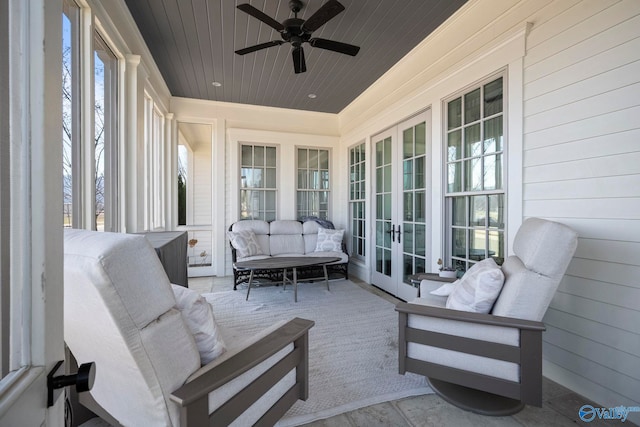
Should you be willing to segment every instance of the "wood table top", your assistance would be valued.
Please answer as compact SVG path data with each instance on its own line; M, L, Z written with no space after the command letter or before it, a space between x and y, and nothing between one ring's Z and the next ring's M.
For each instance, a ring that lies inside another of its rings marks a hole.
M250 270L275 269L295 268L308 266L328 264L340 260L340 257L308 257L301 256L299 257L273 257L262 259L243 261L234 263L237 269Z

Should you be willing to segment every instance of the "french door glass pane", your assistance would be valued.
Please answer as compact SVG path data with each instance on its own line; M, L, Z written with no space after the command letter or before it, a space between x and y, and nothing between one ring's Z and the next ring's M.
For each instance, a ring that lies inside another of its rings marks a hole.
M415 169L415 181L414 185L416 189L425 188L425 156L416 158L414 161Z
M413 162L412 158L407 160L403 161L403 190L409 190L413 188Z
M414 211L414 217L413 221L422 223L426 221L426 197L424 191L416 191L414 194L414 204L415 202Z
M402 232L403 240L402 242L403 246L404 252L409 253L414 253L414 235L413 224L409 223L404 223Z
M426 124L427 123L423 122L415 126L415 156L420 156L426 154Z
M414 147L413 128L410 128L403 131L403 160L414 156Z
M384 176L383 181L383 191L386 192L391 192L392 184L392 168L390 164L387 164L383 169Z
M390 164L392 159L392 147L391 138L389 137L384 140L384 163L386 164Z
M404 209L403 210L403 217L404 221L413 221L414 212L413 199L413 193L411 192L405 192L403 196L404 196L403 205Z
M415 253L417 255L422 256L426 256L426 226L423 224L415 224L414 229Z
M384 197L384 205L383 218L386 220L391 221L392 217L392 195L390 194L385 194Z

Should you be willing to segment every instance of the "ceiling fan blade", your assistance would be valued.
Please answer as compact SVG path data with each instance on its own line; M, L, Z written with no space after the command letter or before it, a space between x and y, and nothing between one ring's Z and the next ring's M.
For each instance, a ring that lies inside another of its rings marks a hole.
M311 46L333 51L340 53L345 54L352 56L356 56L360 49L360 47L353 45L349 44L326 39L318 38L314 38L309 40Z
M280 32L284 31L285 27L281 23L270 17L261 11L254 7L249 4L239 4L237 8L259 20Z
M305 60L304 51L302 47L294 47L292 50L293 61L294 65L294 70L296 74L306 72L306 65Z
M329 0L324 4L308 19L303 23L302 27L303 31L310 33L316 30L344 10L345 10L344 6L336 0Z
M279 40L275 40L273 41L267 42L235 51L236 54L243 55L263 49L274 46L277 46L282 44L286 42Z

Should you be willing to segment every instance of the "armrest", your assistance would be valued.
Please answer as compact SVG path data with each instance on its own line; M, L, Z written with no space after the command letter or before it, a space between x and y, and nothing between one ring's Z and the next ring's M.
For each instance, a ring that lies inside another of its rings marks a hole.
M521 330L544 331L546 328L542 322L532 321L522 319L497 316L489 314L478 313L455 310L438 307L419 305L421 304L402 303L396 304L396 311L400 313L410 314L454 320L473 323L516 328Z
M299 318L294 318L268 335L211 369L204 372L172 393L171 400L184 407L206 396L213 391L256 366L286 346L307 334L309 329L316 323L312 321Z

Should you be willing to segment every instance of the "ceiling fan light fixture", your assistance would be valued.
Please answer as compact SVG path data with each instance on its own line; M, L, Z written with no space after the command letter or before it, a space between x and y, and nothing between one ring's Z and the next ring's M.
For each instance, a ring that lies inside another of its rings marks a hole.
M317 98L317 95L313 93L309 93L307 96L309 97L307 98L313 99Z
M212 85L215 87L220 87L223 85L219 82L217 81L213 81L215 82L212 82Z

